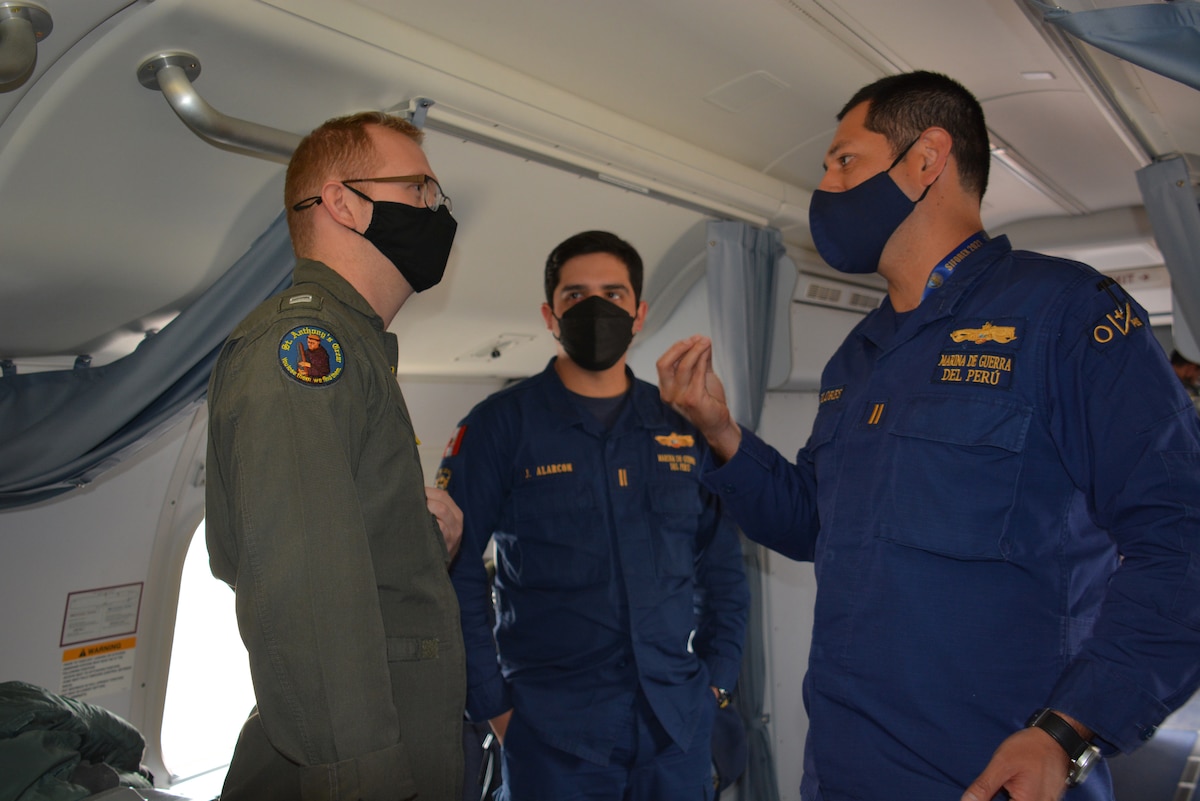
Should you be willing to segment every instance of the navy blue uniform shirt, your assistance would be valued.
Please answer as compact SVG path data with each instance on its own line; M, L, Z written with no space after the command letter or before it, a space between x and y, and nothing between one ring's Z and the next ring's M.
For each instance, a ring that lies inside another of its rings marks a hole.
M463 546L450 574L460 599L468 666L468 715L484 721L511 708L550 745L604 764L616 739L615 721L628 712L640 687L662 726L681 748L688 748L703 703L715 703L709 685L732 689L739 667L749 600L737 533L712 494L699 483L699 466L708 448L687 421L663 404L654 386L634 379L623 409L608 432L564 387L551 362L544 372L485 399L466 417L448 446L438 479L464 511ZM480 554L494 535L496 548L496 621L494 638L488 620L490 593Z
M1196 689L1200 668L1200 424L1138 306L1118 287L1085 265L1013 250L999 237L961 263L943 287L898 322L888 301L854 329L823 371L819 409L810 438L792 465L748 431L735 458L705 476L748 536L792 558L815 561L818 591L805 697L810 721L802 794L804 799L958 799L1001 743L1042 706L1064 711L1094 729L1105 751L1132 749ZM1111 798L1110 776L1101 768L1067 798Z

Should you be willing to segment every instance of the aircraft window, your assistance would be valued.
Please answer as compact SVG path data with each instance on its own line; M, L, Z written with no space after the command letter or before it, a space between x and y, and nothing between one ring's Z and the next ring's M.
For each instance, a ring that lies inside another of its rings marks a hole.
M213 798L219 793L241 726L254 704L247 655L237 629L233 591L211 575L202 520L190 544L183 569L161 734L162 759L175 778L171 790L196 798Z

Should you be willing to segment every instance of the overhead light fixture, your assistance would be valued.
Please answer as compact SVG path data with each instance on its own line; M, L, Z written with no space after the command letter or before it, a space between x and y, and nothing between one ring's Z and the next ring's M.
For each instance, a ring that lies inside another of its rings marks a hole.
M502 334L480 347L456 357L455 361L463 361L486 362L498 359L508 350L524 343L530 342L536 339L535 335L506 333Z
M573 142L554 141L547 134L538 135L437 102L427 108L426 128L486 145L540 163L707 214L747 221L758 226L806 224L809 193L760 173L754 173L752 181L732 181L721 176L718 169L700 169L684 160L656 154L591 129L582 132L573 129ZM422 98L415 99L387 110L392 113L408 113Z
M645 186L601 172L596 174L596 178L601 181L618 186L625 189L647 195L650 195L650 190Z
M1020 74L1023 79L1031 81L1043 81L1054 80L1055 76L1052 72L1046 71L1022 71Z
M8 91L22 85L33 71L36 61L36 46L49 35L53 27L51 15L41 6L25 2L0 2L0 91Z
M1002 166L1021 182L1050 199L1070 214L1085 214L1088 210L1076 199L1023 159L1010 147L999 141L995 135L991 133L991 139L996 140L989 145L990 154L994 161Z

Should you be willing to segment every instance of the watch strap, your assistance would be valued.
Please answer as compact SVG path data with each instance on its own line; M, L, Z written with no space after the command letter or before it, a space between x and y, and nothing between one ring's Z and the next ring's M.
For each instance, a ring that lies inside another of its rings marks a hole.
M1065 751L1071 763L1067 783L1072 786L1081 782L1087 776L1099 755L1099 749L1083 737L1065 720L1051 709L1043 708L1034 713L1027 723L1027 727L1033 727L1041 729L1051 736Z
M1087 748L1090 744L1066 721L1052 710L1044 708L1034 713L1027 723L1027 727L1033 727L1040 728L1051 736L1064 750L1072 761L1076 760Z

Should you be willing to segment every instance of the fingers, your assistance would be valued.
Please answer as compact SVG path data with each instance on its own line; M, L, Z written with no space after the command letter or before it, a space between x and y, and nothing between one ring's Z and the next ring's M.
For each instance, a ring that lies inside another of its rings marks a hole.
M670 403L675 394L677 385L676 376L676 369L678 361L683 352L691 346L691 339L677 342L669 348L656 362L656 368L659 380L660 395L664 402Z
M704 373L704 364L708 364L711 370L711 341L706 337L696 335L680 341L671 346L656 363L659 379L660 394L664 402L675 404L689 394L695 395L695 378L698 366L700 366L700 376Z
M682 415L697 428L710 444L717 459L722 462L732 457L740 445L742 431L732 420L725 398L723 386L713 370L713 349L711 339L697 335L673 344L656 363L659 376L659 387L661 399Z
M425 490L428 510L442 521L454 521L460 528L463 516L461 510L447 491L426 485Z
M704 350L711 347L711 342L705 337L696 335L673 344L655 363L660 383L660 392L663 396L664 401L670 402L669 397L674 397L681 387L685 386L697 359Z
M706 347L711 345L710 339L700 335L694 335L675 343L660 357L656 364L660 371L671 367L688 351L698 346Z
M437 521L445 542L448 553L452 558L456 554L461 544L463 528L463 515L461 510L447 491L427 486L425 490L427 501L427 508Z
M706 378L712 374L712 346L710 341L706 340L697 344L680 358L676 370L679 383L676 404L680 409L699 410L709 401Z
M509 722L513 713L513 709L510 709L493 718L489 722L491 727L501 745L503 745Z
M1061 747L1051 738L1039 729L1023 729L1009 736L997 749L989 763L962 795L961 801L991 801L1004 791L1014 801L1058 801L1067 788L1067 756Z

